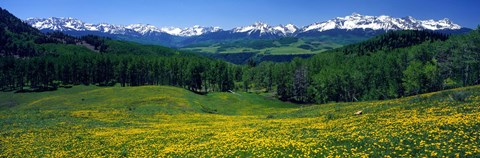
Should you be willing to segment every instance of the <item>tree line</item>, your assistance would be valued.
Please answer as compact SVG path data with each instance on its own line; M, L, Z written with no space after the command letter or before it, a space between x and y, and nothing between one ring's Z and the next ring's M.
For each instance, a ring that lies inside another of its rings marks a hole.
M125 55L95 54L44 56L39 56L26 58L4 57L0 57L0 88L3 90L24 90L24 86L32 90L39 90L54 89L61 85L77 85L81 84L88 85L92 84L99 86L112 86L118 83L121 87L128 86L157 85L168 85L182 87L196 92L217 91L225 91L234 89L235 74L238 68L225 62L212 60L201 57L195 58L191 57L173 56L147 56Z
M243 69L243 82L242 89L246 91L261 91L274 92L281 100L305 103L324 103L332 101L341 102L387 99L413 95L464 86L479 84L480 80L480 28L468 34L462 35L453 35L449 38L445 35L424 31L404 31L390 32L386 34L361 43L348 46L319 54L307 59L295 59L291 62L285 63L277 63L265 62L258 64L250 64Z

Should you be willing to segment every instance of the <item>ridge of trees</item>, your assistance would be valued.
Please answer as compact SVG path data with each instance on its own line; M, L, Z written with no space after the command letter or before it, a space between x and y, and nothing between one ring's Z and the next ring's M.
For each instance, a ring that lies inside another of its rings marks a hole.
M0 88L3 90L18 90L23 91L25 87L33 91L48 89L54 89L61 85L76 85L81 84L88 85L92 84L100 86L112 86L117 83L123 86L162 85L168 85L182 87L196 92L213 91L225 91L233 89L235 67L222 61L217 61L206 58L195 58L183 56L148 56L126 55L104 54L95 54L72 55L69 54L57 56L46 55L27 58L4 57L0 58L0 63L2 68L0 71Z
M341 52L345 54L349 54L364 55L376 52L381 50L386 51L392 50L398 48L402 48L420 44L426 41L444 41L448 39L448 35L434 32L427 30L401 30L399 31L389 31L383 35L375 36L374 38L355 44L348 45L340 48L335 49L329 52Z
M36 29L23 22L23 21L17 18L12 14L6 10L0 7L0 28L3 28L17 34L21 34L23 33L33 35L39 35L42 33Z
M343 102L366 100L390 99L452 88L480 84L480 28L464 35L447 36L426 31L406 31L390 32L385 35L357 44L319 54L307 59L296 59L288 63L276 63L266 62L255 65L245 66L243 73L243 85L242 89L247 91L256 90L275 92L280 100L308 103L324 103L332 101Z

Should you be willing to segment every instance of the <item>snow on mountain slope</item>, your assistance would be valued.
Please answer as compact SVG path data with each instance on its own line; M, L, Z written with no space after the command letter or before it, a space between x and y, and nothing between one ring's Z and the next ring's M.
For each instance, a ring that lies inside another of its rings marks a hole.
M462 29L459 25L454 23L447 19L437 21L433 20L418 20L410 16L402 18L395 18L388 16L384 15L380 16L366 16L354 13L352 15L344 17L338 17L324 22L311 24L302 28L301 32L316 31L323 31L335 29L344 29L348 30L357 29L362 29L385 30L429 30Z
M129 29L131 29L143 35L148 33L155 32L161 32L161 30L156 27L152 25L146 24L147 25L143 24L130 24L132 25L128 25L124 28Z
M273 26L271 26L265 23L259 22L257 22L252 25L241 27L237 27L230 31L236 33L248 33L249 35L253 33L258 32L260 33L260 36L268 34L270 35L283 36L287 36L292 35L297 32L298 28L298 27L292 24Z
M399 18L384 15L378 16L371 16L354 13L348 16L335 18L327 21L314 23L300 28L292 24L272 26L261 22L257 22L252 25L237 27L226 31L232 33L245 33L250 36L252 35L265 36L275 36L279 37L288 36L294 36L300 33L315 31L320 32L337 29L348 30L358 29L389 30L457 30L463 28L459 25L454 23L448 19L437 20L418 20L410 16ZM125 26L115 25L103 23L99 24L94 24L86 23L74 18L30 18L24 21L37 29L44 30L42 29L57 31L97 31L112 34L128 34L133 32L143 35L155 33L164 33L176 36L187 37L198 36L209 33L223 31L220 27L203 27L197 25L189 28L163 27L160 28L149 24L133 24Z
M38 29L51 29L61 31L72 30L83 31L86 29L82 26L86 25L91 27L91 25L90 24L86 24L79 20L71 18L55 18L54 17L50 18L36 19L30 18L25 21L32 26Z
M56 31L99 31L104 33L117 34L125 34L131 31L144 35L152 33L165 33L176 36L198 36L207 33L221 31L220 27L203 27L198 25L188 28L183 29L174 27L167 27L159 28L155 26L148 24L133 24L125 26L106 24L107 23L96 24L92 24L83 22L77 19L71 18L57 18L53 17L51 18L30 18L24 21L34 27L40 30L46 29Z
M194 26L189 28L186 28L182 30L178 33L177 34L173 34L171 35L184 36L197 36L208 33L221 31L223 30L219 27L204 27L197 25Z
M232 32L237 33L245 33L251 34L258 31L260 32L260 35L271 32L273 32L273 28L267 24L265 23L259 22L257 22L252 25L241 27L234 28Z
M179 35L182 31L182 29L174 27L162 27L164 28L160 28L161 32L163 32L167 33L171 35Z
M273 29L279 32L281 32L281 34L285 36L292 35L297 32L298 28L298 27L292 24L288 24L286 25L279 25L274 27Z
M453 23L453 22L446 18L438 21L431 20L421 21L421 26L425 28L425 29L434 30L452 29L461 29L461 26L457 24Z

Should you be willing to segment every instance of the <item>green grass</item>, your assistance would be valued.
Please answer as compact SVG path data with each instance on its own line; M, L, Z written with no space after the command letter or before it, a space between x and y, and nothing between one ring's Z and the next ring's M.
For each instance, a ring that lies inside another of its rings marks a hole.
M0 92L0 157L203 157L225 157L229 156L250 157L386 157L479 157L480 123L480 86L470 87L432 93L392 100L348 103L333 103L318 105L299 105L277 101L270 96L250 93L212 93L201 95L179 88L165 86L115 87L76 86L72 88L40 93L26 93ZM363 115L353 115L359 110L363 111Z
M332 49L340 47L344 45L333 41L327 40L323 41L319 41L316 39L299 39L298 41L291 43L283 45L276 41L273 41L275 47L270 47L259 49L251 48L243 44L241 40L239 44L235 44L234 43L235 47L231 47L224 49L220 49L225 44L221 43L217 43L206 46L204 45L199 45L198 47L192 46L194 47L187 47L180 49L183 50L195 52L210 53L236 53L251 52L255 52L260 54L279 55L302 54L313 54L323 52ZM313 49L308 49L298 48L302 45L307 45ZM227 42L226 45L232 45L232 43ZM255 42L255 40L251 40L250 42Z
M44 110L53 110L57 109L74 110L96 110L101 109L105 110L122 108L136 112L147 112L151 114L160 113L167 114L190 113L197 113L202 112L202 107L205 107L217 110L219 114L232 115L264 115L279 112L297 107L297 105L278 101L279 100L267 99L258 95L246 93L221 93L215 92L204 95L199 95L181 88L161 86L127 87L128 88L115 87L77 86L66 89L60 88L59 90L39 93L1 93L0 98L4 103L2 104L13 103L16 105L8 108L4 106L0 108L10 110L29 110L33 109Z

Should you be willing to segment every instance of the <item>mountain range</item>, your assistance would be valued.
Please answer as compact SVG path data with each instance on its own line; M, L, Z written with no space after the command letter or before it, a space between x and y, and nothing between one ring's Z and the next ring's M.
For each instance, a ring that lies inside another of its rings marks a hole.
M54 17L48 18L28 18L25 22L34 27L44 32L60 31L71 35L78 36L89 34L97 35L149 44L158 44L176 47L180 47L192 44L208 42L215 42L228 40L245 39L273 39L285 37L313 37L321 35L342 35L347 34L352 35L363 36L368 35L372 36L392 30L429 30L447 33L463 33L470 30L452 22L448 19L434 20L418 20L410 16L399 18L384 15L378 16L371 16L354 13L352 15L336 18L322 22L318 22L305 26L301 27L291 24L272 26L265 23L259 22L246 26L236 27L232 29L226 30L219 27L211 27L195 26L186 28L170 27L158 27L148 24L117 25L104 23L96 24L87 23L74 18L58 18Z

